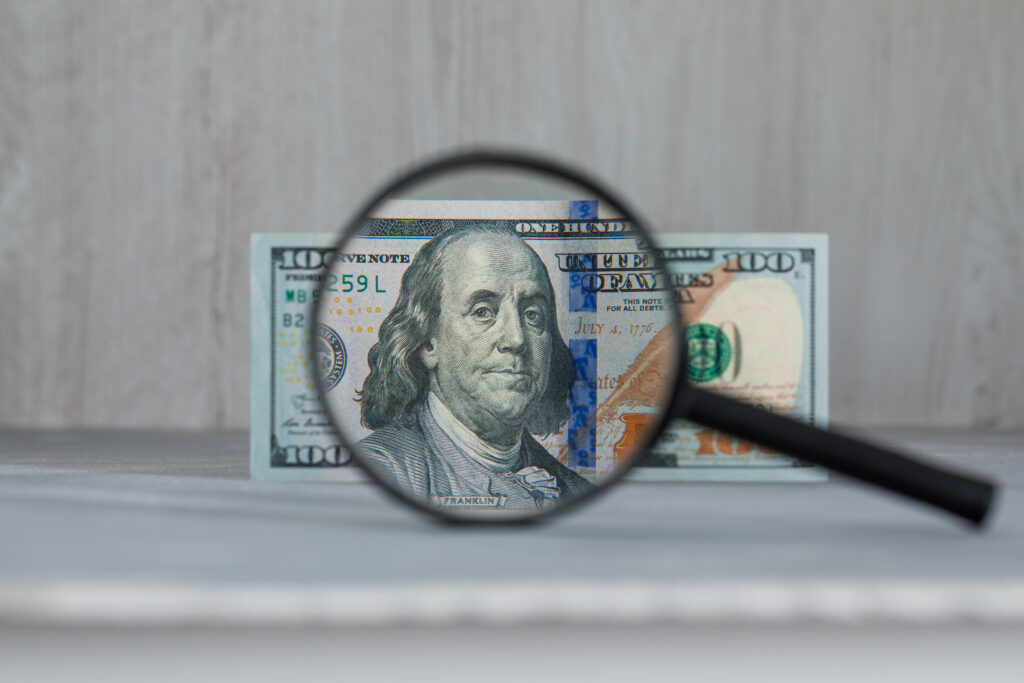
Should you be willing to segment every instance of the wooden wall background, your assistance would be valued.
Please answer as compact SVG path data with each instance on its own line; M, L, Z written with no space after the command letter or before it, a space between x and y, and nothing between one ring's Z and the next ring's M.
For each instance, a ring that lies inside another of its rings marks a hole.
M375 183L401 164L451 145L479 142L524 145L582 164L620 187L664 229L712 231L824 231L832 237L832 403L834 419L848 422L1023 426L1024 418L1024 2L853 1L849 2L50 2L0 2L0 423L20 425L243 426L248 420L248 235L256 231L331 231Z

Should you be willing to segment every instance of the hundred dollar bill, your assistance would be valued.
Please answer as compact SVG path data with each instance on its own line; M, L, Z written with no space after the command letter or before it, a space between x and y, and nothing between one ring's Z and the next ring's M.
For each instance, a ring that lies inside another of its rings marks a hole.
M311 302L326 287L322 267L331 254L334 234L284 234L252 236L252 376L251 473L257 479L349 481L363 478L335 437L317 399L314 372L329 372L351 390L361 386L366 374L366 357L391 302L386 293L368 296L378 290L397 290L397 281L419 247L441 228L421 219L422 235L378 236L372 253L387 255L388 281L332 293L349 325L335 323L332 329L313 330ZM822 235L705 235L689 233L659 236L659 244L669 269L686 277L679 301L691 328L715 343L714 363L691 351L690 381L820 425L827 420L827 241ZM824 478L821 471L694 425L679 421L630 476L646 480L808 480ZM611 422L642 427L651 413L634 412L625 384L631 359L624 359L621 368L594 374L587 380L595 414L616 415ZM625 348L647 362L658 362L655 330L639 331ZM564 462L571 457L555 434L541 443ZM644 299L623 294L621 305L625 312L642 308ZM575 462L575 470L594 475L595 463ZM522 234L528 243L538 244L542 236ZM416 204L408 203L404 209L414 218ZM577 332L584 332L584 315L579 316ZM553 253L547 256L557 271L558 258ZM691 348L710 349L707 339Z

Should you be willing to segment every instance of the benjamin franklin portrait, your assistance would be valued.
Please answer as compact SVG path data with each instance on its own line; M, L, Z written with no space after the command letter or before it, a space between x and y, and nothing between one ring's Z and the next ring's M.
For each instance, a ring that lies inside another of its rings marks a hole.
M441 506L528 510L550 505L553 499L580 493L592 485L549 454L534 437L556 433L569 417L568 395L576 374L572 357L557 328L555 298L547 270L539 256L516 233L494 226L476 224L455 228L437 236L420 249L402 278L399 295L368 355L370 371L359 393L362 424L374 432L357 444L363 458L381 478L412 495Z

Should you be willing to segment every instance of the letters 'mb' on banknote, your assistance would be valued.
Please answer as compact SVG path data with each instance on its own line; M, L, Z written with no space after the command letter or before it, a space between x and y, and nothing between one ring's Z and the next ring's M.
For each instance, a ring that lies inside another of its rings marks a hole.
M264 234L252 236L251 472L254 479L358 481L362 476L338 442L316 396L315 374L322 373L326 383L350 392L360 387L367 373L367 354L398 290L398 279L419 248L444 227L414 202L402 204L402 238L379 234L368 252L382 264L380 271L348 282L324 283L322 268L332 254L334 234ZM658 236L668 268L686 277L686 288L681 294L690 359L687 370L691 382L821 426L827 423L827 238L819 234L707 234L681 233ZM679 420L630 474L640 480L816 480L824 478L822 471L711 430ZM623 358L601 358L606 371L589 378L590 393L598 402L609 403L623 397L616 384L657 333L641 329L628 345L618 347ZM510 227L565 209L531 201L530 206L489 202L486 216L469 202L455 208L478 223L491 221ZM612 434L598 427L598 436L610 450L630 430L642 431L651 413L621 411ZM335 299L335 324L314 329L311 303L327 283ZM548 264L549 271L558 271L557 254L527 230L517 230ZM642 317L643 297L621 296L625 316ZM597 463L574 463L583 476L596 476ZM557 434L541 441L551 453L559 453ZM423 235L409 235L409 225L419 226ZM565 320L562 326L571 337L573 320Z

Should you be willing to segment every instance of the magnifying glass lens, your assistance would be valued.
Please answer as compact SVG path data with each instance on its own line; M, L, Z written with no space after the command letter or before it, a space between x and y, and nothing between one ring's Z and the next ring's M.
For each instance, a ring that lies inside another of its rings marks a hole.
M675 297L648 235L638 220L588 181L547 168L490 160L420 171L393 184L343 231L324 277L317 306L316 342L321 398L339 435L371 477L403 500L449 519L516 521L570 507L617 479L658 433L674 396L680 364L684 362Z

